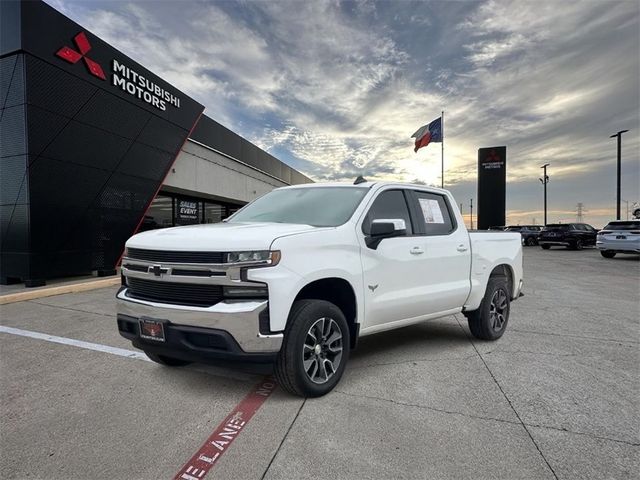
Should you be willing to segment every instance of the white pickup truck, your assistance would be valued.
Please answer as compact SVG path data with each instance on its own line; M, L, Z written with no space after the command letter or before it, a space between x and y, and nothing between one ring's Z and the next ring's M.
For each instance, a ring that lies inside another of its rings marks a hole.
M510 303L521 295L523 280L521 234L502 232L468 232L452 195L448 191L416 185L382 182L353 184L313 184L278 188L244 207L223 223L180 227L143 232L129 239L122 262L122 286L117 294L117 320L120 333L155 361L168 366L223 360L274 362L277 381L286 391L303 396L319 396L328 392L339 382L358 337L462 312L467 318L472 335L490 341L502 337L509 319Z

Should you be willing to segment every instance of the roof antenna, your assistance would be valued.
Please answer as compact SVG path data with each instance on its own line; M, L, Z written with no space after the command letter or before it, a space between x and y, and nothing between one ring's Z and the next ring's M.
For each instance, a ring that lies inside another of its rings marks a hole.
M358 176L354 182L354 185L357 185L361 183L365 183L368 181L362 176Z

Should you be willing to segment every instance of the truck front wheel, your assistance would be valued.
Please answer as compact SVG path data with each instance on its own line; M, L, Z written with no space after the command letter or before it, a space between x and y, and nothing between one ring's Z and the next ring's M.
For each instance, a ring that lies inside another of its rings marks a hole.
M483 301L479 309L466 314L468 321L469 328L474 337L484 340L496 340L500 338L506 329L509 317L510 309L510 299L509 286L506 278L502 277L492 277L489 280Z
M280 386L290 393L305 397L319 397L331 391L339 381L344 371L348 359L350 342L348 324L341 310L332 303L322 300L301 300L294 303L289 316L282 347L276 360L275 369L276 378Z

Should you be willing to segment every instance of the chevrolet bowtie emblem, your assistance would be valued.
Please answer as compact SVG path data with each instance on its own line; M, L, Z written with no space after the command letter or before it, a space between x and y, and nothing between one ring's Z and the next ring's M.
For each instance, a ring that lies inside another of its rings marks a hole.
M162 268L162 266L160 265L154 265L150 267L149 267L148 271L149 273L153 273L155 276L159 277L164 274L168 273L168 269L166 268Z

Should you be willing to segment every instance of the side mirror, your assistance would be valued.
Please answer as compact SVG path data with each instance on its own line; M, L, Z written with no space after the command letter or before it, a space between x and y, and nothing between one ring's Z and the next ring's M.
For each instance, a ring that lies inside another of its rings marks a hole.
M377 219L372 221L370 234L366 238L366 243L369 248L376 249L379 244L383 239L406 235L406 222L402 219Z

